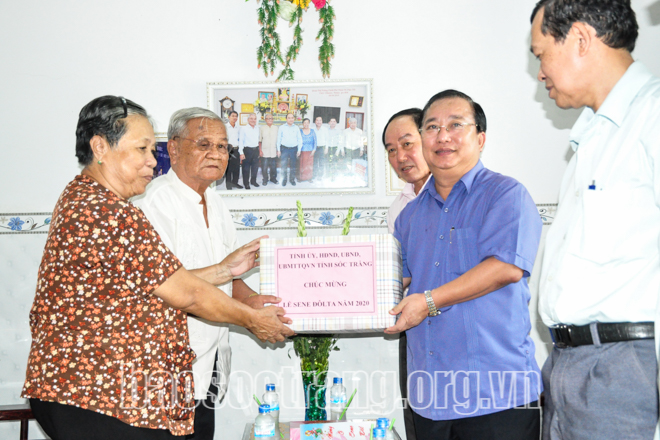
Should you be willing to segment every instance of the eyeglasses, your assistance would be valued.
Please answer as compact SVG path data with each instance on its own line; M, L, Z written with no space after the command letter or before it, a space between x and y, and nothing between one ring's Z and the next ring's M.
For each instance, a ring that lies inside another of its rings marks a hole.
M433 124L430 124L423 128L418 131L424 136L435 136L440 133L443 128L450 134L459 134L465 131L466 127L473 126L479 127L476 123L467 123L453 122L446 126L441 126Z
M218 148L216 149L221 153L228 154L228 144L214 144L205 139L198 140L187 138L183 138L179 136L175 136L175 138L179 138L185 140L187 140L195 144L198 149L203 152L207 153L214 148Z

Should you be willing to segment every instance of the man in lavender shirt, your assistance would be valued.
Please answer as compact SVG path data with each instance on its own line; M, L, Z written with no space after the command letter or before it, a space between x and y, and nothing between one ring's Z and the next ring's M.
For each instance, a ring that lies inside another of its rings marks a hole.
M394 236L401 242L404 289L409 286L408 294L390 313L400 315L396 324L387 329L386 334L407 331L409 401L412 408L417 440L442 439L497 440L501 439L538 440L540 432L540 415L537 403L542 387L539 368L535 360L535 346L530 336L531 324L528 306L530 294L526 279L531 273L540 240L542 222L533 201L523 185L513 179L486 169L479 159L486 137L486 118L482 108L468 96L455 90L447 90L432 97L424 108L421 131L423 155L433 175L414 200L409 203L396 220Z

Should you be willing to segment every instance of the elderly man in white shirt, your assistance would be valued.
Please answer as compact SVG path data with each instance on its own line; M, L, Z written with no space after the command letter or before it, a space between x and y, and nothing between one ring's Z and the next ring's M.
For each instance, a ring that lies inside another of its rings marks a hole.
M631 55L638 33L638 25L629 0L588 1L578 0L540 0L532 13L531 50L540 62L538 77L560 108L584 108L570 133L570 143L575 152L569 163L561 185L557 215L547 235L540 281L539 311L544 323L550 327L555 347L543 368L545 403L543 421L543 439L651 439L658 420L657 362L654 344L660 281L660 80Z
M169 249L179 258L185 267L203 279L209 278L216 264L239 247L231 215L219 195L208 186L213 182L221 178L227 165L227 134L224 123L214 112L200 108L190 108L177 111L172 115L168 131L168 149L172 166L169 172L151 182L144 194L133 201L145 214ZM225 395L230 368L230 351L227 326L220 324L214 324L189 315L188 320L190 344L196 355L193 366L195 397L198 404L195 412L194 440L213 439L215 395L220 399ZM228 295L254 308L262 308L265 303L278 303L280 298L267 295L257 295L240 279L235 279L231 282L218 286ZM212 381L215 372L219 388Z
M248 126L242 127L239 138L239 152L242 165L243 183L246 190L250 189L250 183L256 188L260 186L257 183L257 176L259 164L260 150L259 151L260 133L259 127L256 126L257 118L255 113L251 113L248 117Z

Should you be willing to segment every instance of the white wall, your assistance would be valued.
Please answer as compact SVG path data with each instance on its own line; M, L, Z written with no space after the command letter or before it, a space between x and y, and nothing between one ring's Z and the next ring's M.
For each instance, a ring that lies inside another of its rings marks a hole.
M170 114L181 107L206 106L206 82L263 81L254 54L259 43L255 1L231 0L156 0L97 2L72 1L0 0L0 153L0 213L49 212L63 188L79 170L74 157L74 136L78 110L92 98L105 94L123 95L145 106L158 122L158 131L165 131ZM422 106L431 95L448 87L465 91L484 106L488 119L488 135L483 161L491 169L515 177L528 187L536 203L555 203L560 179L566 164L568 131L579 112L558 110L536 78L537 63L529 52L529 16L534 2L516 0L488 1L478 0L450 1L333 0L337 17L335 32L336 57L333 61L332 79L373 78L373 97L376 191L374 195L322 197L309 196L228 198L227 203L231 209L290 209L299 198L306 208L359 207L386 207L394 197L385 195L385 160L379 139L388 116L405 107ZM45 235L0 235L3 276L0 353L0 404L17 401L28 346L27 313L34 291L36 269ZM331 368L352 369L356 366L396 370L396 343L378 335L341 339L341 352L333 354ZM660 76L660 57L656 56L660 38L660 2L656 0L632 0L641 28L635 56ZM295 365L284 350L257 344L253 338L238 332L234 337L234 369L257 371L265 365L274 368ZM310 9L303 22L305 43L294 66L298 80L321 80L315 37L318 26L316 13ZM236 438L253 411L219 410L218 421L225 427L223 438ZM1 437L14 436L15 427L3 422L0 426ZM289 44L291 29L281 23L282 43ZM240 232L242 242L260 231ZM252 275L247 281L256 287L259 275ZM283 419L301 415L283 412ZM270 234L294 234L291 229ZM374 227L372 232L383 232L382 227ZM353 416L368 414L368 408Z

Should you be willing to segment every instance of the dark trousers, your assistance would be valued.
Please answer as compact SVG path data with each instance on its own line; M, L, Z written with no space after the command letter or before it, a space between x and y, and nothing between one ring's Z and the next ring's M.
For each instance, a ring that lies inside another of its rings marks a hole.
M281 162L282 176L285 183L287 180L287 171L288 169L289 182L295 182L295 178L297 171L297 147L289 147L281 146Z
M194 433L185 437L186 440L213 440L215 431L215 406L217 399L218 392L217 379L217 353L216 355L216 362L214 365L214 371L211 379L211 383L207 392L207 398L204 400L195 400L196 406L194 424Z
M403 411L406 436L407 440L416 440L413 412L409 405L407 397L408 397L407 387L408 383L407 364L407 337L405 332L401 332L399 340L399 372L400 390L403 403Z
M313 179L322 178L324 174L325 162L325 151L324 153L325 147L323 146L317 146L314 156Z
M237 147L234 147L230 152L229 159L225 176L227 188L231 188L232 184L236 184L238 183L240 167L240 158Z
M262 157L261 160L262 176L262 180L265 185L268 180L274 183L277 181L277 157L267 158L269 157Z
M34 416L46 434L53 440L87 440L91 439L98 440L172 440L181 439L182 437L172 435L168 430L135 427L123 422L116 418L74 406L52 402L42 401L38 399L29 399Z
M243 151L245 157L242 163L243 182L246 189L249 183L256 184L256 180L258 171L259 163L259 147L244 147Z
M540 435L540 409L537 402L532 402L526 407L520 407L480 416L451 420L434 421L421 416L413 411L416 436L417 440L538 440Z

